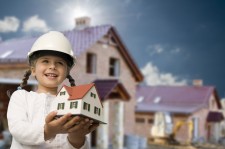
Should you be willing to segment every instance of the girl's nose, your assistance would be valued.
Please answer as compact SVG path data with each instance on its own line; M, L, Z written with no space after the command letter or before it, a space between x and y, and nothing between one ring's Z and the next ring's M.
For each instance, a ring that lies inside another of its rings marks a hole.
M56 68L56 67L55 63L51 63L49 68L55 70Z

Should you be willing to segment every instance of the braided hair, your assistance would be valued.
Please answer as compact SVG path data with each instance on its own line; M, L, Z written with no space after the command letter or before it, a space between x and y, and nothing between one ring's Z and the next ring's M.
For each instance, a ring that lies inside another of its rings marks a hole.
M27 79L28 81L30 74L31 76L31 70L30 69L26 71L22 80L22 82L21 82L19 87L18 88L18 89L22 89L23 87L27 85Z
M76 86L75 81L70 74L69 76L68 74L67 78L69 81L71 86Z

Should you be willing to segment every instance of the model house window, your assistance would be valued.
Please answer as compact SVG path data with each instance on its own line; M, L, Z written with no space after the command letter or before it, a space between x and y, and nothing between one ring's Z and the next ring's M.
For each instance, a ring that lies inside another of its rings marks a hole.
M97 114L98 110L98 108L96 107L94 107L94 114Z
M86 69L87 73L97 74L96 73L96 66L97 64L96 63L97 59L96 54L91 53L87 53Z
M58 103L58 109L57 107L58 110L62 109L63 111L65 104L66 103Z
M99 107L98 114L100 117L101 110Z
M94 114L100 115L101 110L100 112L100 110L102 109L95 107L94 110Z
M91 97L96 98L96 94L95 94L91 92L90 95Z
M71 102L70 105L70 109L74 109L72 108L76 109L78 104L78 102L76 100L75 102Z
M85 102L84 101L83 108L85 110L91 111L90 110L90 104L89 104Z
M120 69L119 66L119 60L114 58L110 58L109 65L109 75L112 76L119 76Z
M65 93L67 92L64 91L60 92L60 96L67 94Z

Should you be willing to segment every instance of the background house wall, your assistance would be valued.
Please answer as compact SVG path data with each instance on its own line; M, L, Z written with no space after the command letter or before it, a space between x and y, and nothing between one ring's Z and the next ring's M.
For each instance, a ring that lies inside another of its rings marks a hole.
M0 67L0 78L17 79L22 80L24 74L28 67L26 68L14 68L8 67L10 68L1 69Z
M139 136L151 138L152 137L150 132L154 122L154 113L136 113L135 117L135 121L136 125L135 126L135 134L138 134Z
M77 59L77 63L74 68L71 71L72 76L74 77L77 85L82 84L84 84L92 82L97 79L119 79L129 93L130 97L131 95L130 101L125 103L124 114L127 116L124 120L124 125L125 133L134 133L135 126L134 119L135 119L134 114L135 109L134 109L136 102L135 96L136 92L136 86L137 82L136 82L130 69L124 60L124 59L116 47L112 46L108 46L108 48L104 48L104 47L101 43L97 43L92 46L85 52L80 55ZM86 73L86 59L87 53L92 53L96 54L97 58L97 70L96 74L92 74ZM120 75L117 77L113 77L109 76L109 60L111 57L116 58L119 60L120 64Z
M208 139L207 137L208 133L207 135L208 131L207 126L207 121L206 121L209 110L210 109L204 108L202 109L200 109L200 110L193 113L191 117L192 118L197 118L198 120L198 127L199 129L198 134L198 138L202 138L202 139L206 140ZM193 138L196 139L197 139L197 138Z

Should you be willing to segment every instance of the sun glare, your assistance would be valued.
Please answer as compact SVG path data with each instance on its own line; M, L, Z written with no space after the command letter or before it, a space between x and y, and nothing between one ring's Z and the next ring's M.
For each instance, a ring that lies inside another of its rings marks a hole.
M91 19L91 25L93 26L98 25L103 23L102 21L104 20L103 16L103 12L104 13L104 17L107 17L107 14L105 13L104 12L107 12L105 7L103 8L100 0L93 0L95 1L89 0L84 0L82 1L72 1L69 3L62 3L62 4L57 10L58 13L62 14L62 18L65 19L65 20L67 27L65 25L65 29L66 28L73 26L72 27L74 26L74 21L72 21L76 18L83 17L90 17Z
M74 8L73 12L74 18L77 18L86 16L91 17L91 15L85 8L77 7L75 8Z

